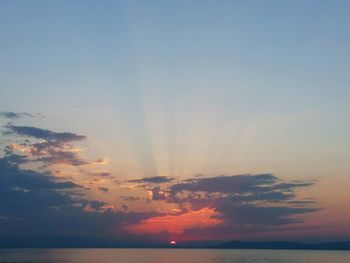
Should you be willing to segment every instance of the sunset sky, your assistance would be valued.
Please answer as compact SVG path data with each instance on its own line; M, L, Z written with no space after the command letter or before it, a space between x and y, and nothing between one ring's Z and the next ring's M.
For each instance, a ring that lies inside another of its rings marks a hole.
M73 235L110 238L114 240L139 243L226 241L231 240L272 240L329 241L350 239L350 87L350 1L194 1L38 1L1 0L0 8L0 236L40 236Z

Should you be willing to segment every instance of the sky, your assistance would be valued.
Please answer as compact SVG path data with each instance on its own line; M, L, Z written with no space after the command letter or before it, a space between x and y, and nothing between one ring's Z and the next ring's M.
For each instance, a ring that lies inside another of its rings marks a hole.
M0 232L4 236L34 236L79 235L139 243L193 242L238 240L272 240L329 241L350 239L350 193L350 123L348 114L350 110L350 50L350 3L346 1L153 1L38 1L1 0L0 5L0 200Z

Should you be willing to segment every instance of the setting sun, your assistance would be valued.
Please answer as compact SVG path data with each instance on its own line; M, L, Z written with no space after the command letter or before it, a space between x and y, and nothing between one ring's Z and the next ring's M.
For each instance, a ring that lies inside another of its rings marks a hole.
M172 245L176 245L177 244L176 241L173 240L172 242L171 240L169 244Z

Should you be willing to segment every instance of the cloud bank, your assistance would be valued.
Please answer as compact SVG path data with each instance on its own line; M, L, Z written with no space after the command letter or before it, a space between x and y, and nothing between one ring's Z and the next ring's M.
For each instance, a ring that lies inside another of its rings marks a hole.
M180 236L184 239L199 239L221 237L226 235L245 234L260 231L270 231L283 228L303 222L303 215L321 210L311 198L300 198L297 191L314 186L314 181L292 181L282 180L272 174L257 174L225 175L210 177L196 177L180 180L165 176L146 177L121 181L117 180L112 184L108 184L112 174L108 171L93 170L80 166L105 163L105 158L90 162L81 157L80 150L74 143L86 141L87 136L69 132L57 132L36 127L7 124L3 133L17 142L5 145L4 154L0 160L0 233L4 235L13 235L17 233L24 235L70 235L111 236L123 239L130 237L148 242L152 240L162 240L175 235ZM53 168L56 164L75 168L83 176L96 180L106 180L106 182L95 187L81 184L60 170L60 176L56 177L57 170ZM95 191L95 196L110 198L114 196L120 201L113 204L87 196L87 191ZM132 185L132 191L127 193L115 192L117 185L121 191L123 184ZM23 165L39 163L40 167L24 170Z
M271 174L245 174L241 175L220 176L204 178L192 178L171 183L164 186L156 186L148 189L151 193L153 202L163 202L179 206L179 211L169 219L167 216L153 219L145 220L131 229L140 232L148 233L147 227L151 227L157 233L157 225L160 232L168 232L169 235L181 232L183 236L189 235L196 236L201 235L206 232L213 238L218 235L224 236L228 233L236 234L241 233L249 233L253 231L270 231L274 229L281 229L289 225L303 222L302 216L309 213L321 210L313 200L298 198L297 193L299 189L310 187L315 183L311 181L284 181ZM167 230L164 221L176 221L176 218L190 218L197 210L202 214L206 211L207 216L197 220L203 225L207 224L209 226L204 230L201 228L196 231L196 227L188 228L188 220L183 222L183 228L178 220L175 228L170 226ZM211 220L216 220L214 225Z

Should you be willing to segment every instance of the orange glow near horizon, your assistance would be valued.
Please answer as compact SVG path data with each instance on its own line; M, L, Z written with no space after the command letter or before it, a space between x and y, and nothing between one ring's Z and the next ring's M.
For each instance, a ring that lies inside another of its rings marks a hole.
M135 234L152 234L166 232L172 234L179 234L183 233L186 229L195 229L206 228L216 226L221 224L222 220L213 217L219 214L210 208L204 208L197 211L192 211L184 214L178 215L168 215L159 217L155 217L145 220L138 224L129 226L125 229Z

